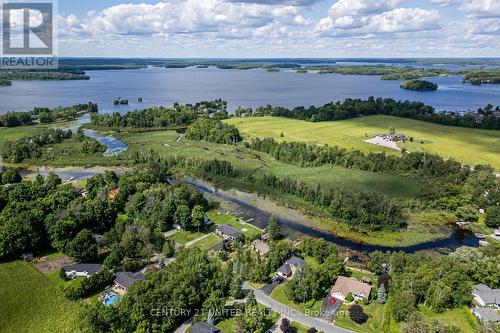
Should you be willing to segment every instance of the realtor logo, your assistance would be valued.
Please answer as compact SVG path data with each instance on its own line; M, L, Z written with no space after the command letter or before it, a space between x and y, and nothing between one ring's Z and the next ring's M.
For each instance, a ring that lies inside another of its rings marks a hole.
M57 20L55 13L56 4L54 1L32 2L25 2L11 0L2 2L1 12L2 10L2 60L0 64L0 68L13 69L52 69L57 68L56 44Z

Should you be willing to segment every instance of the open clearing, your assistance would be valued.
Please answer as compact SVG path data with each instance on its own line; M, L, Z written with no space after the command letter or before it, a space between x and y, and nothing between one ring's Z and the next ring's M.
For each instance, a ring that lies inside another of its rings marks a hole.
M60 290L30 264L25 262L17 261L9 263L0 263L0 332L18 333L61 332L78 332L77 314L78 304L67 301Z
M230 161L235 167L245 175L251 174L256 170L267 171L282 177L287 176L311 184L316 184L320 183L324 186L339 187L349 187L361 191L373 191L399 197L418 197L422 185L416 180L398 176L379 173L375 173L327 165L311 168L304 168L280 162L266 154L257 154L253 151L242 146L236 146L217 144L201 141L182 140L177 142L178 134L174 131L158 131L142 133L127 133L123 132L115 135L129 145L129 149L124 155L132 155L135 151L142 152L151 149L163 155L180 155L206 159L217 159ZM121 160L127 159L121 156Z
M248 138L253 137L271 137L281 141L301 141L312 144L327 144L334 146L357 149L364 152L384 152L392 154L400 154L394 150L370 144L362 142L379 134L385 134L389 132L389 127L394 127L396 132L414 138L414 142L398 143L399 148L405 148L409 151L425 151L438 154L444 157L453 158L465 164L491 164L496 170L500 170L500 131L472 129L466 128L447 126L397 117L378 115L364 117L348 120L312 123L300 120L274 117L261 117L233 118L225 121L238 127L241 132ZM284 137L280 137L283 131Z

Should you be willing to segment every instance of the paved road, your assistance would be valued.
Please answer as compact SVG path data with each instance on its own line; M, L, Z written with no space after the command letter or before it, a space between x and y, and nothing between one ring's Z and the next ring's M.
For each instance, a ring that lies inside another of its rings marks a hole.
M352 331L342 328L335 326L334 324L328 323L322 320L307 316L296 310L292 309L277 301L273 299L269 296L245 283L244 282L243 288L249 290L253 290L257 301L267 307L268 307L277 312L282 316L290 318L290 320L295 321L308 327L315 327L319 331L326 333L352 333Z

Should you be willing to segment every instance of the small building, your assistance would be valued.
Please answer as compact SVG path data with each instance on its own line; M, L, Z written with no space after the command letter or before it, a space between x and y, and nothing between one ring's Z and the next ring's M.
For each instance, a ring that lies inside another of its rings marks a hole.
M21 257L24 261L25 260L29 261L34 259L34 255L33 252L26 252L21 255Z
M118 293L121 294L125 294L128 288L129 288L134 284L139 281L144 280L144 274L141 272L131 273L133 272L118 272L114 281L114 285L113 290Z
M223 224L216 228L216 234L224 238L229 240L234 241L243 234L242 233L241 231L227 224Z
M482 306L493 306L500 307L500 289L493 289L483 284L479 284L473 287L472 294L476 302Z
M92 233L92 237L96 240L97 244L100 245L102 241L103 237L104 236L96 233Z
M212 220L207 216L204 216L204 224L205 226L209 226L213 224Z
M267 256L270 250L270 247L263 241L259 239L252 241L252 246L255 251L260 255L263 256Z
M500 237L500 229L495 229L494 234L495 236Z
M350 293L354 296L355 299L365 299L369 298L371 292L372 286L366 283L363 283L352 277L339 276L336 281L335 285L331 288L330 294L334 297L345 301L346 296Z
M303 268L306 264L302 259L295 257L297 256L293 256L289 259L279 268L277 272L279 276L286 278L291 278L298 270L302 270Z
M260 239L265 242L268 242L270 240L270 236L269 233L264 233L266 234L261 235Z
M370 279L371 278L366 277L368 276L363 276L361 281L364 283L371 285L372 283Z
M66 274L67 278L85 277L87 278L102 271L102 266L99 264L92 264L83 263L79 264L76 264L64 266L62 268Z
M496 310L491 308L474 308L472 312L480 321L487 322L494 322L492 323L500 322L500 316Z
M195 322L191 327L190 333L222 333L222 331L218 328L206 322Z

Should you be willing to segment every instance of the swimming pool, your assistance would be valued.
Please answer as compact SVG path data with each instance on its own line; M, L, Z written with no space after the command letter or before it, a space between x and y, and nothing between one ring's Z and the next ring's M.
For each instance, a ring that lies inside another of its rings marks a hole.
M112 305L116 303L119 299L119 296L115 293L109 293L105 295L102 300L103 304L108 305Z

